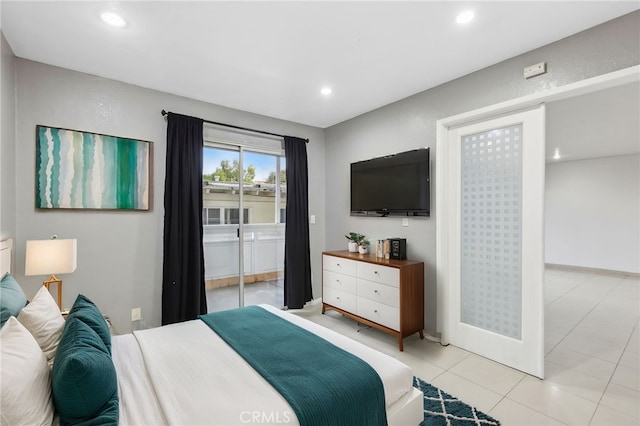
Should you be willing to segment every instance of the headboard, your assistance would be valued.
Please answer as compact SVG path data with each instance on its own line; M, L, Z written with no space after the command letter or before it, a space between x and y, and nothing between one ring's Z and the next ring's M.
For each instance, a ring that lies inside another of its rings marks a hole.
M12 259L13 243L13 239L8 239L0 241L0 278L7 272L11 272Z

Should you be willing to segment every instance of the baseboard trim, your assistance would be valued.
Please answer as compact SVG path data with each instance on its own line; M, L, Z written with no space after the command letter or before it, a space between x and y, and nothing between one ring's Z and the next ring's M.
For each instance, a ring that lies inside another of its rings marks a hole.
M549 263L545 263L545 268L560 270L571 271L591 272L598 273L602 273L613 274L621 276L629 277L640 278L640 273L614 270L599 268L557 264Z

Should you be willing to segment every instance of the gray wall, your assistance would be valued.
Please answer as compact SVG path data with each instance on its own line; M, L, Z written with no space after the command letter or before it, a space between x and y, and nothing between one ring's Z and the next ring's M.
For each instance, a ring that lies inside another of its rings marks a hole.
M163 196L166 143L166 122L159 112L163 109L216 121L308 138L310 213L316 215L317 221L310 231L314 296L319 297L321 289L320 261L324 240L324 132L320 129L222 107L22 59L17 59L17 117L15 161L19 166L16 172L16 275L29 297L33 296L44 277L23 277L25 241L29 239L45 239L55 232L62 238L78 238L78 269L72 274L63 276L63 307L70 307L78 293L86 294L111 318L118 332L125 332L131 329L130 317L131 307L141 307L143 317L149 326L159 325L161 317L161 291L163 216ZM153 204L150 212L52 211L36 211L34 207L35 128L37 124L136 138L153 142Z
M69 305L79 292L87 293L113 319L119 332L130 330L130 308L140 306L146 322L152 326L160 323L162 210L166 124L158 112L164 109L205 118L309 138L310 213L316 215L316 224L311 226L311 253L314 297L321 295L321 250L346 248L344 234L349 231L363 232L371 238L407 237L409 257L426 261L426 328L433 333L436 322L435 259L435 215L427 219L410 219L408 228L402 227L399 218L353 218L349 216L349 164L354 161L429 145L435 157L435 121L444 117L639 64L640 48L637 29L640 22L640 11L628 15L550 45L500 63L327 129L319 129L239 111L20 59L6 58L3 40L1 179L0 186L2 234L17 238L16 272L28 296L32 296L40 285L41 277L23 277L25 239L46 238L53 233L79 240L78 270L64 277L64 305ZM34 136L36 123L154 141L154 199L152 211L147 213L111 212L37 212L34 208ZM522 68L541 61L548 63L548 74L529 80L522 79ZM13 112L12 80L5 71L5 61L17 65L17 111ZM17 113L17 128L5 127L13 120ZM10 183L13 175L16 185Z
M363 233L370 238L402 237L407 238L408 257L425 261L425 317L427 330L433 333L436 329L436 274L435 270L436 242L435 196L432 190L432 216L427 219L409 219L409 227L402 227L400 218L358 218L349 216L349 163L377 156L426 146L431 147L432 159L435 155L435 120L489 105L636 65L640 62L640 42L638 36L640 12L635 12L583 32L476 72L326 129L326 221L332 225L326 228L326 249L344 249L346 245L344 234L350 231ZM542 61L547 63L548 71L545 75L528 80L523 79L523 68ZM435 164L432 160L432 177L431 188L435 190Z
M636 154L546 164L545 197L545 263L604 269L636 273L640 273L640 155Z
M16 170L15 163L15 74L15 57L3 34L0 31L0 51L1 55L0 64L0 74L1 78L0 87L1 98L0 111L0 135L1 139L0 144L0 240L15 237L16 225L16 197L15 174Z

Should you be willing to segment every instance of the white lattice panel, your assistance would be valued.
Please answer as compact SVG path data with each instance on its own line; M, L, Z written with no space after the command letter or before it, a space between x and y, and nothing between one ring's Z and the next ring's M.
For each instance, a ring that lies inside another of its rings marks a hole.
M522 319L522 261L521 257L522 237L522 124L462 137L461 219L462 223L461 260L461 322L517 339L521 339Z

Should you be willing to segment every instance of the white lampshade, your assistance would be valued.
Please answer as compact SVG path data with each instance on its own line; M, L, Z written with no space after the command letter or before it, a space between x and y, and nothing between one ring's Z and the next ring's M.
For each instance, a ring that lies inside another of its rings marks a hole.
M77 239L52 239L50 240L28 240L26 243L25 275L29 276L36 275L49 275L62 274L74 272L77 266Z

